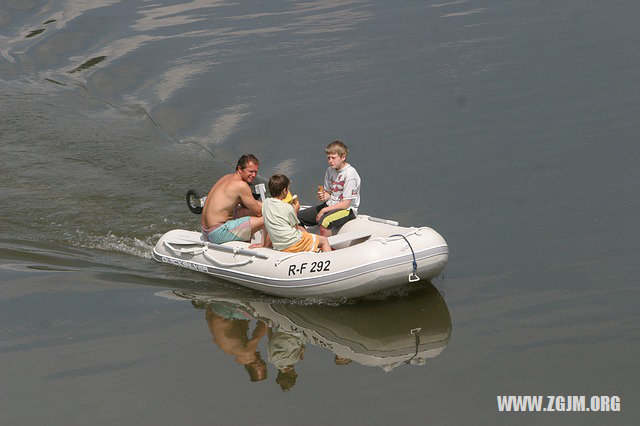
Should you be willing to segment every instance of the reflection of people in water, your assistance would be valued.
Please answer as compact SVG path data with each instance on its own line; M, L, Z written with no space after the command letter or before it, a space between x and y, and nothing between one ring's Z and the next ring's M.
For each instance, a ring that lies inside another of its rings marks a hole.
M266 364L262 359L257 349L260 339L267 333L268 329L266 325L263 321L259 320L249 339L248 334L250 321L244 318L232 314L223 316L210 307L206 307L206 320L214 341L225 354L234 356L237 363L244 365L250 377L251 381L261 381L267 378L267 371Z
M346 365L351 363L352 361L351 359L339 356L340 355L335 355L334 362L337 365Z
M301 336L279 330L274 331L270 329L268 334L269 338L268 349L268 359L278 370L278 374L276 381L280 386L283 391L288 391L295 385L297 378L297 373L294 368L294 364L303 359L305 348L304 341Z

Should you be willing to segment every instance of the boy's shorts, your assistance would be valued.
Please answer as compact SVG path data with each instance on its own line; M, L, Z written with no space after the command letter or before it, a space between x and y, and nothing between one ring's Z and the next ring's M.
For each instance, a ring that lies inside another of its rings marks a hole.
M317 252L319 248L318 246L319 242L317 236L313 234L306 232L302 232L302 236L300 240L288 247L281 251L293 253L302 252Z
M317 206L305 209L298 212L298 218L301 224L305 226L311 226L320 225L328 229L339 227L356 217L351 209L337 210L332 211L324 215L320 218L320 222L316 222L316 218L317 214L322 208L326 207L326 202Z
M220 244L231 241L241 241L250 242L252 234L251 232L250 217L246 216L236 219L232 219L221 225L209 229L202 227L203 235L212 243Z

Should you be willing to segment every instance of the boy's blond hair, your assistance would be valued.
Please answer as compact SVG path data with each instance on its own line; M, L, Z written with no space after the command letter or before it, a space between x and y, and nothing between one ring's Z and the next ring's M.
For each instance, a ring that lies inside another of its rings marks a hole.
M328 145L326 148L325 153L328 154L337 154L342 157L343 156L347 157L348 153L348 149L344 143L338 140L336 140Z

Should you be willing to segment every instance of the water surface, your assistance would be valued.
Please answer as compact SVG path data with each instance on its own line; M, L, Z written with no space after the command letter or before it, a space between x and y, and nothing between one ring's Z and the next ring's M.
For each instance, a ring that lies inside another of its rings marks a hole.
M115 423L274 424L504 423L625 424L638 417L638 291L640 182L640 58L638 54L640 4L635 1L407 1L400 4L359 0L243 2L209 1L3 1L0 5L0 357L0 424L111 424ZM276 172L287 173L302 201L309 202L326 166L323 147L337 138L350 146L349 160L363 178L361 211L408 225L431 226L446 238L452 253L444 276L419 286L346 303L275 299L151 260L150 250L162 233L175 228L197 229L199 218L187 211L183 197L189 187L204 192L247 151L259 156L261 180ZM496 395L620 395L623 407L620 413L497 413ZM275 356L269 361L269 334L291 332L294 324L305 338L283 338L294 362L295 383L284 393ZM214 339L212 324L229 326L244 345L240 355ZM254 382L236 356L253 356L256 349L266 368L267 378Z

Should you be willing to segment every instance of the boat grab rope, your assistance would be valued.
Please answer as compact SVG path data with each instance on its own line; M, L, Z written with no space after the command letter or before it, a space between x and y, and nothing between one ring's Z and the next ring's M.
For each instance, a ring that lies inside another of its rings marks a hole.
M164 243L168 248L176 253L185 254L197 255L201 254L207 259L216 264L220 266L226 267L243 266L254 261L255 256L251 256L246 260L240 262L234 263L228 263L219 261L209 254L209 249L205 246L197 247L193 248L185 249L176 248L169 243L165 241ZM241 254L248 255L248 253L243 253L243 250L238 248L233 248L232 252L234 256Z
M422 235L421 231L425 229L432 229L428 227L422 227L418 228L414 227L411 227L407 233L403 234L395 234L391 235L388 237L379 237L371 238L370 241L379 241L385 244L389 241L392 240L392 237L403 237L403 238L414 235L421 237Z
M418 333L422 330L420 327L411 330L410 333L414 336L415 340L415 353L412 357L405 361L405 364L410 364L410 363L418 354L420 341Z
M216 259L207 252L209 251L205 249L202 254L207 259L221 266L226 267L243 266L253 262L255 257L251 257L246 260L240 262L234 263L228 263L222 262Z
M193 248L181 249L183 248L177 248L170 244L170 243L166 241L165 240L164 245L172 251L176 253L185 254L199 255L205 251L205 247L201 246Z
M411 250L413 261L412 263L413 271L409 276L408 278L409 282L415 282L420 280L416 273L417 271L417 264L415 256L415 253L410 243L405 235L399 234L394 234L389 237L397 237L395 236L401 237L405 240Z
M378 241L386 245L392 237L400 237L404 239L407 243L412 252L413 260L413 272L409 276L409 282L413 282L421 280L416 274L417 268L417 264L414 251L412 247L407 238L407 236L416 235L421 237L421 230L429 228L427 227L421 227L419 228L411 227L409 232L406 234L394 234L389 236L388 238L380 237L370 239L369 241ZM299 255L309 253L307 252L298 252L280 258L275 261L276 268L282 262L291 258Z
M232 247L199 240L180 240L178 241L164 241L164 245L172 251L176 253L198 255L204 252L207 248L214 250L233 254L234 256L241 255L253 257L261 259L269 259L268 255L251 250L244 249L240 247ZM195 245L198 247L184 249L175 247L171 244L184 245Z
M280 258L275 261L275 265L276 267L280 265L279 264L286 260L290 259L290 258L304 254L308 254L310 252L297 252L284 257Z

